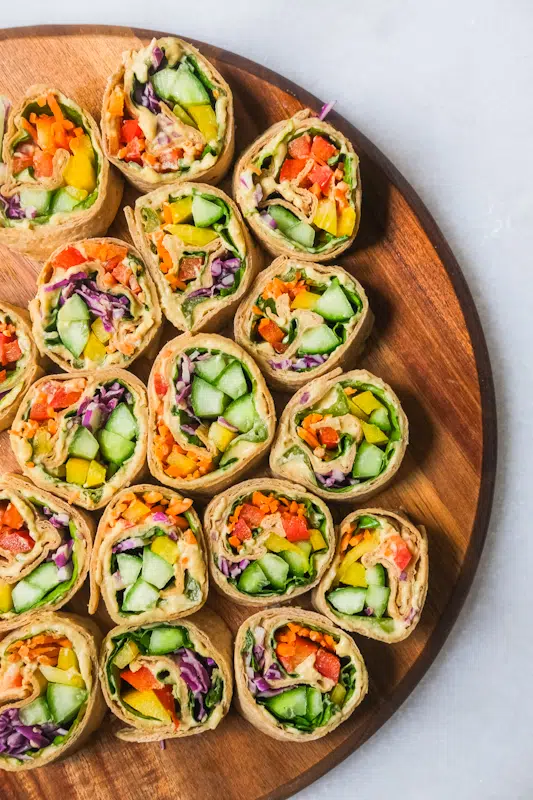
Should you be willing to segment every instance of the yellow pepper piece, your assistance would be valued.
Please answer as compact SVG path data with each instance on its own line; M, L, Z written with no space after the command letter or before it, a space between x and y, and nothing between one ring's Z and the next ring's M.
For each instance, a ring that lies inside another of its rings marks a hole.
M365 568L361 562L357 561L349 566L343 573L342 580L343 583L354 587L367 587L367 583L365 573Z
M352 397L352 401L367 414L370 415L373 411L382 407L382 403L375 397L371 391L368 390Z
M72 153L63 172L63 178L67 184L76 188L84 190L90 193L96 188L96 174L94 166L94 152L89 137L85 135L78 138L72 139L70 145Z
M111 336L110 332L106 331L101 317L97 317L91 325L91 329L94 334L97 338L102 344L106 344L110 340Z
M351 565L360 560L364 554L376 548L379 543L379 537L375 534L365 534L364 539L358 544L348 551L343 560L338 571L338 577L340 581L344 581L344 576Z
M214 421L209 428L208 438L212 441L220 452L224 452L237 434L231 431L216 421Z
M331 702L338 706L342 706L346 695L346 688L341 684L337 684L332 691L330 696Z
M138 522L150 513L150 507L139 500L135 499L123 513L122 516L127 520L134 523Z
M121 700L145 716L157 719L163 722L170 722L170 715L159 700L153 690L139 691L133 689L123 693Z
M368 421L369 415L367 414L354 403L351 398L348 398L348 406L351 413L355 416L364 421Z
M69 483L73 483L77 485L83 486L86 481L90 463L88 460L80 458L69 458L66 464L66 481Z
M12 596L12 585L0 580L0 613L6 613L10 611L13 607Z
M192 213L192 207L193 197L191 195L179 199L176 201L170 204L170 208L172 216L172 222L175 224L181 223L191 217Z
M306 290L298 293L294 299L291 304L291 309L305 309L312 310L320 298L320 295Z
M36 432L33 441L33 456L40 456L47 455L52 450L51 435L45 428L39 428Z
M218 137L218 126L216 116L213 109L210 105L206 104L204 105L190 106L186 106L188 114L194 119L198 128L208 143L209 142Z
M355 227L356 215L355 209L351 206L347 206L342 211L338 219L337 230L337 236L351 236Z
M100 485L104 483L106 478L106 469L104 465L92 459L89 464L85 485L88 488L92 488Z
M215 240L219 234L210 228L198 228L192 225L184 224L168 224L164 226L164 230L171 234L176 236L182 240L185 245L193 245L201 247L206 245Z
M275 553L281 552L289 550L301 554L302 550L295 544L282 537L272 532L265 541L265 545L268 550Z
M132 640L128 640L119 651L114 660L113 664L119 669L123 669L131 663L136 658L140 651L136 643Z
M318 203L318 207L313 222L316 226L335 236L337 235L337 216L335 200L332 198L321 198Z
M173 451L168 458L169 465L179 472L179 477L185 477L195 471L197 467L197 465L195 461L187 456Z
M315 529L311 529L309 532L310 536L310 541L312 548L314 551L323 549L327 547L327 545L322 534L319 530Z
M85 688L85 683L80 673L76 669L72 668L65 670L60 668L42 664L40 667L41 672L48 682L56 683L81 688Z
M107 353L106 347L95 334L92 330L91 332L83 352L83 355L85 359L98 363L103 362Z
M167 536L157 536L152 542L150 550L162 558L169 563L173 564L177 561L179 554L179 550L178 543Z
M384 444L388 442L388 435L379 428L376 425L362 421L362 425L364 436L367 442L378 445L380 444Z
M72 668L77 671L79 670L78 660L74 651L72 647L64 647L60 649L58 657L57 668L64 670L68 670Z

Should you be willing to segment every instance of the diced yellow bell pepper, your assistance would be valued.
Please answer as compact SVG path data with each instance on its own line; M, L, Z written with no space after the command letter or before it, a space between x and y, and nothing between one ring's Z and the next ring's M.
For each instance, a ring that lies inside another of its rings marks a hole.
M67 184L76 188L84 190L90 193L96 188L96 174L94 166L94 152L88 136L84 136L71 140L70 148L71 146L72 153L63 172L63 178Z
M164 230L169 233L176 236L182 240L184 244L202 247L215 240L219 234L210 228L198 228L192 225L184 224L168 224L164 226Z
M237 434L222 425L215 420L210 426L209 430L208 437L215 445L219 451L224 452Z
M313 220L313 223L318 227L335 236L337 235L337 214L335 200L332 198L325 197L319 200L317 211Z
M187 456L173 451L168 458L168 462L170 466L174 467L175 470L179 472L179 477L185 477L195 471L197 467L197 465L195 461Z
M380 444L384 444L388 442L388 435L375 425L367 422L362 422L362 425L364 436L367 442L378 445Z
M82 486L85 484L87 477L90 463L88 460L80 458L69 458L66 464L66 482Z
M72 647L62 647L59 652L58 658L57 667L62 670L66 670L73 669L77 671L79 670L78 660L74 651Z
M320 298L321 295L305 290L298 293L295 297L291 304L291 309L305 309L312 310Z
M0 613L6 613L10 611L13 607L12 596L12 585L4 581L0 580Z
M127 666L136 658L140 651L136 643L130 639L123 646L119 651L116 656L113 663L118 669L123 669Z
M352 399L348 398L348 406L351 413L355 416L364 421L368 421L369 415L367 414L354 403Z
M170 208L172 216L172 220L173 224L180 224L192 216L192 207L193 197L191 195L181 198L174 202L170 203Z
M382 407L382 403L376 398L370 390L368 390L351 397L352 401L369 416L373 411Z
M127 520L134 523L138 522L150 513L150 507L136 498L123 513L122 516Z
M192 106L187 106L187 111L194 120L198 128L205 138L207 142L217 138L218 134L218 126L216 116L212 107L207 104L202 105Z
M339 215L337 226L337 236L351 236L355 227L356 215L355 209L351 206L346 206Z
M156 536L150 547L151 551L158 555L170 564L174 564L177 560L179 555L179 548L178 543L167 536Z
M95 460L91 460L89 464L85 485L88 488L92 488L100 485L104 483L106 478L106 467Z
M364 539L348 551L343 560L338 571L338 577L340 581L344 581L344 576L351 565L360 560L364 554L376 548L379 543L379 537L375 534L365 534Z
M72 668L65 670L57 667L41 664L39 667L42 674L48 682L56 683L81 688L85 688L85 683L81 675L76 669Z
M327 547L327 545L321 532L317 529L312 529L309 531L310 537L310 542L312 547L314 551L323 549Z
M173 112L182 122L195 128L197 127L194 121L187 112L184 107L177 103L173 106Z
M368 585L366 579L365 568L361 562L357 561L349 566L343 573L342 578L342 582L345 584L356 587L365 587Z
M170 715L166 710L158 698L153 690L140 691L133 689L122 694L122 701L126 703L145 716L157 719L163 722L170 722Z
M97 317L91 325L91 329L97 338L102 344L106 344L110 340L111 336L111 332L106 331L101 317Z
M281 552L289 550L301 554L302 550L295 544L282 537L272 532L265 541L265 545L268 550L275 553Z
M103 362L106 356L107 352L105 345L100 340L92 330L91 332L83 352L84 358L97 363Z
M341 707L344 701L346 694L346 688L342 684L338 683L334 688L331 693L330 698L332 702L336 705Z
M36 432L33 441L33 455L37 457L47 455L52 450L51 435L46 428L39 428Z

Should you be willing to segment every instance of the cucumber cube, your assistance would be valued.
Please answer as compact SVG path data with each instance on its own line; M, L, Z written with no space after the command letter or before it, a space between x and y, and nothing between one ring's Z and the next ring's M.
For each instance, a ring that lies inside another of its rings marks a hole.
M105 460L120 465L132 455L135 449L135 443L127 439L122 436L104 428L98 432L97 436L100 446L102 455Z
M35 208L37 212L37 217L47 213L49 207L52 194L51 191L40 189L35 189L27 188L25 189L21 189L19 197L20 197L20 204L22 208Z
M248 389L244 371L238 361L232 361L226 368L217 379L216 386L222 391L233 399L237 399L247 393Z
M202 378L208 382L214 384L221 373L222 373L226 366L226 358L221 354L216 354L207 359L195 362L195 375Z
M285 589L289 568L288 563L282 558L272 553L267 553L257 561L273 588L282 590Z
M63 344L72 354L77 359L84 350L89 339L90 333L89 325L88 321L80 320L75 320L64 323L58 313L57 323L57 327L60 339Z
M383 461L383 451L378 447L365 441L363 441L358 448L354 462L352 474L356 478L369 478L376 477L382 471Z
M265 706L276 716L282 719L290 720L296 717L305 717L307 710L307 686L299 686L283 692L273 697L267 699Z
M332 321L341 321L348 320L354 315L354 311L350 302L339 282L335 277L317 302L313 309L316 313L320 314L323 318Z
M371 413L369 418L369 422L379 428L385 433L389 433L391 429L391 424L388 410L383 406L380 408L376 409Z
M269 584L269 580L258 562L253 562L247 566L241 574L238 581L237 588L241 591L252 595L258 593Z
M340 340L331 328L324 324L316 327L305 330L301 338L301 342L298 351L299 354L322 354L331 352L339 346Z
M16 613L20 613L30 608L39 601L40 601L46 592L38 586L33 585L26 579L21 579L14 587L12 593L12 602Z
M183 628L179 627L161 627L153 630L150 637L148 648L149 653L157 655L169 653L174 651L185 645L186 641L186 636Z
M19 709L19 716L22 724L24 725L31 726L43 724L52 720L52 716L45 697L43 696L38 697L28 705Z
M312 541L308 540L304 540L296 542L297 547L304 552L307 558L309 558L313 549Z
M143 563L142 559L138 556L122 553L117 555L117 561L120 574L124 583L128 586L133 584L137 579L141 571Z
M309 561L308 557L302 549L301 552L286 550L279 555L287 562L291 574L300 577L304 576L309 570Z
M192 382L191 401L195 415L201 418L215 418L223 414L225 408L228 401L227 396L220 390L208 383L203 379L199 377L195 377Z
M95 458L99 450L99 445L97 440L93 435L90 430L82 426L79 426L69 446L68 451L69 455L89 460L89 461Z
M87 698L88 694L86 689L80 689L80 688L57 683L48 683L46 698L53 720L58 724L62 724L74 718Z
M242 396L235 400L229 405L224 414L225 419L232 425L238 428L239 431L246 433L253 428L256 418L256 411L253 396L251 393Z
M386 572L384 566L381 564L377 564L365 570L365 576L368 586L385 586L386 582Z
M135 418L126 403L119 403L112 412L105 426L105 430L110 431L123 437L131 441L136 435L138 430Z
M288 237L300 244L305 248L310 248L314 246L315 231L311 225L303 221L298 221L296 225L290 228L287 234Z
M322 694L319 689L308 685L307 690L307 703L306 718L310 721L312 721L322 713L323 707Z
M174 570L173 565L155 553L149 547L145 547L143 552L142 573L142 578L146 581L161 590L174 576Z
M383 586L372 585L368 587L365 602L366 607L372 610L375 617L380 618L382 617L386 610L390 593L390 588Z
M283 206L273 204L268 206L268 212L275 221L278 227L282 233L287 234L289 230L293 228L299 222L299 218L294 215Z
M53 561L41 563L26 579L31 585L37 587L43 592L43 596L62 581L58 576L58 569Z
M206 199L198 195L195 195L193 200L192 209L194 224L198 227L209 227L218 220L224 214L224 210L216 203Z
M140 613L156 606L159 599L159 590L139 577L136 582L125 591L122 603L121 611Z
M328 602L338 611L343 614L351 615L360 613L364 608L367 589L362 587L343 587L331 591L327 596Z
M77 294L73 294L59 309L57 318L59 322L65 323L77 320L89 321L90 315L88 307L84 300Z
M177 102L186 107L190 105L201 105L210 103L209 95L201 82L185 64L181 64L177 70L168 67L154 74L151 78L157 96L163 99Z

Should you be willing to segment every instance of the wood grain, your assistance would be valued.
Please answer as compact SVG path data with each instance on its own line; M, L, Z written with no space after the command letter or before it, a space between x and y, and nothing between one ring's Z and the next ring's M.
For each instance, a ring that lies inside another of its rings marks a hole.
M286 797L325 773L372 735L402 703L435 658L458 614L473 577L482 548L490 514L496 459L496 422L494 394L489 359L474 303L453 254L425 207L401 175L367 139L335 112L329 120L350 138L361 157L363 207L362 226L353 248L338 261L365 285L377 322L361 364L393 385L410 420L411 443L396 482L379 496L379 505L406 511L416 523L426 524L430 542L430 578L428 599L420 624L410 638L394 647L357 637L370 674L370 695L349 721L327 738L304 745L285 745L262 735L232 711L217 731L184 742L169 742L163 751L156 745L127 745L113 738L110 718L81 753L62 763L19 776L2 773L2 796L18 800L56 800L59 794L72 800L129 800L148 793L159 800L211 798L217 792L227 800ZM1 91L16 100L31 83L43 81L57 86L98 117L105 82L124 50L148 41L153 33L123 28L45 26L0 32L0 60L4 66ZM233 54L195 42L230 83L236 97L237 155L266 127L306 106L319 110L320 101L274 73ZM0 252L0 295L8 301L23 306L34 295L37 264L4 250ZM234 605L211 590L209 605L224 617L233 630L252 611ZM16 468L5 434L1 436L2 469ZM120 211L109 235L127 236L124 218ZM86 614L86 587L70 606ZM145 358L133 371L145 378L150 365ZM104 630L110 626L103 612L97 616ZM334 509L337 521L352 508ZM129 204L137 194L128 188L124 201ZM175 333L167 322L165 339ZM281 410L285 398L275 398ZM228 192L229 179L221 186Z

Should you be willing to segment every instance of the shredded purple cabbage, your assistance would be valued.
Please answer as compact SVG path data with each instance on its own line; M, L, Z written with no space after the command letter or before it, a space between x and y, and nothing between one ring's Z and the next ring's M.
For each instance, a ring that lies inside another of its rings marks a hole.
M335 99L334 101L330 101L330 102L323 105L320 112L318 116L320 120L324 120L327 115L331 110L336 103L337 102Z
M357 483L356 479L352 478L350 474L343 474L340 470L334 469L332 471L324 475L315 472L315 476L318 482L327 488L342 488Z
M300 371L318 366L324 363L327 359L327 355L313 354L315 355L306 355L297 359L294 363L289 358L285 358L278 361L270 360L268 364L275 369L280 369L296 371Z
M219 568L224 575L228 578L230 577L234 579L238 578L243 571L250 563L249 559L244 559L237 563L231 562L227 559L221 556L220 555L218 563Z
M152 62L154 70L158 70L164 57L164 54L161 48L157 46L155 46L152 51Z
M112 548L112 553L121 553L130 550L142 547L144 546L144 540L139 537L131 537L120 542Z
M6 197L0 194L0 200L4 207L5 216L10 219L23 219L27 217L26 209L23 209L20 204L20 199L19 195L14 195L10 197Z
M119 402L124 401L128 402L128 393L124 387L117 380L107 388L103 386L98 387L93 396L82 401L77 411L77 416L80 420L83 427L87 428L93 433L105 424L109 416Z
M220 257L214 260L211 265L211 272L213 279L213 284L210 288L205 287L193 291L188 295L190 298L199 297L207 298L217 296L224 290L234 285L235 282L236 272L240 269L241 263L240 259L234 256L228 257Z
M194 715L197 721L202 721L206 719L208 715L205 705L205 696L211 687L212 683L211 678L211 673L217 664L211 659L206 659L193 651L189 648L180 648L176 653L175 658L179 667L181 676L194 697Z
M152 84L149 82L138 85L134 92L134 100L136 104L145 107L154 114L159 114L161 110L161 107L155 94Z
M60 569L66 569L71 561L71 557L74 543L72 539L68 539L66 543L61 545L55 552L52 557L52 559L59 571Z
M18 709L8 709L0 714L0 753L23 760L30 759L29 751L36 751L49 746L57 735L65 735L69 731L52 723L45 723L40 725L30 726L23 725L20 718Z

